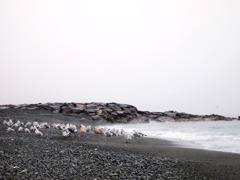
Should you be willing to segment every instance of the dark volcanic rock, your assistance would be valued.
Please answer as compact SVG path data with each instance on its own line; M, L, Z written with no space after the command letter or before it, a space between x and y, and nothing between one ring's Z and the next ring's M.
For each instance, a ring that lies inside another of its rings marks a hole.
M96 109L85 109L84 111L88 113L97 113Z
M162 116L158 118L157 117L157 121L162 122L167 122L165 121L174 122L175 121L172 117Z
M163 122L164 121L207 121L228 120L232 120L235 118L230 118L218 115L205 115L203 116L184 113L174 111L158 112L140 111L135 107L131 105L114 103L99 103L94 102L90 103L56 103L32 104L10 105L0 105L0 110L15 109L30 110L43 109L54 113L58 113L67 115L74 114L72 115L82 114L86 114L91 119L97 120L96 115L100 116L101 118L111 122L116 122L123 123L138 119L140 123L142 122L141 118L145 119L146 117L147 121L152 120Z
M0 106L0 110L9 109L11 108L8 106Z
M122 115L126 112L122 111L117 111L115 112L119 115Z
M146 116L152 119L156 119L161 116L164 116L164 113L160 112L152 112L144 111L143 116Z
M83 110L82 108L77 108L73 107L75 108L70 108L72 109L72 113L74 113L78 114L84 111Z
M103 110L107 111L105 112L109 112L109 113L113 111L112 109L107 108Z
M99 115L94 115L96 116L92 116L91 119L96 121L103 120Z
M60 112L64 114L68 114L72 113L72 108L68 106L62 106L61 111Z
M189 114L184 113L180 113L178 114L180 118L186 118L187 119L191 117L191 115Z
M166 111L168 112L164 112L164 115L169 117L176 118L177 118L178 113L174 111Z

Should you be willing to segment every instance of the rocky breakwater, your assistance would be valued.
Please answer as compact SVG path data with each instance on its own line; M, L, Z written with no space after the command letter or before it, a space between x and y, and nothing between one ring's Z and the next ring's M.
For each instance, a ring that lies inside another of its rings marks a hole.
M228 121L232 120L236 120L236 118L224 117L224 116L212 114L213 115L196 115L179 112L173 111L159 112L141 111L132 105L115 103L99 103L93 102L91 103L49 103L41 104L43 103L35 104L8 105L0 105L0 110L9 109L35 110L41 109L49 111L53 113L60 113L66 115L78 114L89 118L93 120L105 120L109 122L126 123L130 121L141 122L148 122L151 120L161 122L169 121L171 122L194 121L211 121L224 120Z
M214 121L223 120L227 121L236 120L236 118L226 117L219 115L212 114L210 115L196 115L179 112L175 111L157 112L142 111L138 111L138 112L142 117L150 119L155 121L162 122L171 121L169 122L174 122L193 121Z
M93 120L106 120L110 122L114 122L125 123L137 118L139 116L137 108L131 105L114 103L96 103L92 102L94 103L49 103L41 104L43 103L36 104L32 104L10 105L0 105L0 110L9 109L35 110L41 109L45 110L50 111L53 113L59 113L67 115L73 114L77 114L85 116L90 118Z

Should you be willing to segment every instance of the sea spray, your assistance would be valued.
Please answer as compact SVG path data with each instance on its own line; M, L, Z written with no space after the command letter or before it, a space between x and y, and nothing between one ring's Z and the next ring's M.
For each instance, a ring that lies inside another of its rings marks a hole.
M130 131L136 129L144 133L149 137L169 140L174 142L177 146L181 146L191 148L195 148L202 149L219 151L236 153L240 153L240 121L235 120L233 121L210 121L188 122L159 122L151 121L150 123L138 124L118 124L112 125L116 128L123 128Z

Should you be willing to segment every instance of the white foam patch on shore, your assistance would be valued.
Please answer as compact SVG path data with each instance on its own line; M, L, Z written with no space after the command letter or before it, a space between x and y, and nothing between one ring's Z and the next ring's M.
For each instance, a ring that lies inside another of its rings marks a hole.
M213 121L191 122L153 122L142 124L116 124L112 127L123 129L128 131L132 131L134 129L138 130L145 134L149 137L169 140L172 141L178 145L185 147L202 149L219 151L236 153L240 153L240 121L234 120L236 121Z

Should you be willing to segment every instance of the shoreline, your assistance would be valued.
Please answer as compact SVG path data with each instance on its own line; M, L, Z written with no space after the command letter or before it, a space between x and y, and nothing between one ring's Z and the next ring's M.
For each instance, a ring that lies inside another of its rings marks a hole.
M109 138L91 133L82 136L79 132L66 139L53 129L45 130L43 136L39 138L33 134L29 134L22 132L6 132L6 128L2 123L5 118L9 118L18 119L25 122L30 121L45 121L50 123L58 121L58 122L73 123L77 124L78 128L81 123L92 125L100 124L104 125L104 122L90 121L86 119L73 116L66 116L57 114L37 112L15 112L9 113L9 110L7 114L0 112L0 179L67 179L65 178L75 179L156 179L240 179L240 170L240 154L195 149L178 147L170 141L161 139L151 138L143 138L139 140L133 140L129 143L125 143L124 137L113 137Z
M104 136L97 139L91 139L91 142L88 142L91 144L108 147L110 148L114 147L116 149L127 150L132 152L136 152L149 155L160 156L158 157L164 156L185 160L191 160L200 162L215 161L228 165L233 163L240 166L240 162L239 161L240 157L240 153L234 153L217 151L201 149L191 148L185 147L181 147L177 145L171 141L162 139L154 138L143 138L139 140L134 140L127 144L124 144L124 143L123 139L117 137L112 140L108 140L106 144L106 142L104 142L105 137ZM224 161L227 160L229 161Z
M170 145L171 144L170 148L171 147L186 149L190 149L198 151L208 151L213 152L220 153L235 154L240 155L240 153L238 152L234 152L219 150L210 149L200 148L196 147L196 145L193 146L189 144L191 143L186 140L178 140L180 141L167 139L162 138L152 137L144 137L146 138L153 139L157 139L161 141L168 141ZM184 144L181 144L182 143Z
M238 127L240 127L240 122L238 120L229 122L223 121L187 122L159 122L151 121L148 123L129 123L125 125L121 124L115 124L109 127L116 128L120 129L125 128L130 131L136 129L141 132L148 135L146 138L154 138L166 140L171 141L177 147L200 150L205 150L221 152L233 153L240 154L238 143L239 145L239 137L237 136L238 132Z

